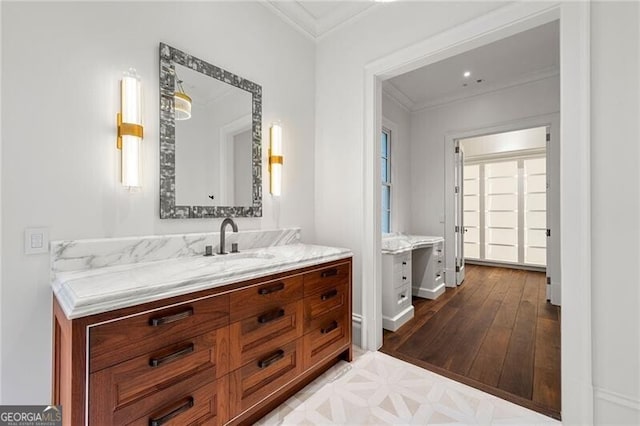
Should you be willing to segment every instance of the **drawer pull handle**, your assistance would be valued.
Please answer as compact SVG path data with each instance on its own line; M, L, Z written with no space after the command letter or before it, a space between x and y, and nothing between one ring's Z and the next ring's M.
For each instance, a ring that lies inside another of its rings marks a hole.
M258 361L258 367L262 369L267 367L279 360L283 358L285 353L283 350L278 350L266 358L262 360Z
M327 334L334 330L338 328L338 322L336 321L331 321L333 322L326 327L321 329L321 334Z
M402 277L403 280L407 280L407 277L405 276Z
M407 265L407 263L408 262L404 261L403 260L402 265Z
M168 413L158 418L151 418L149 421L149 426L160 426L168 422L172 419L184 412L185 412L194 406L194 401L193 397L189 397L186 401Z
M278 309L278 308L261 315L257 318L258 322L262 324L267 323L276 319L284 316L285 314L285 310L283 309Z
M258 291L258 294L263 295L265 295L280 291L284 289L286 285L282 282L280 282L272 286L260 288Z
M321 273L321 277L324 278L335 276L339 273L338 272L337 268L332 268L327 270L326 270Z
M151 367L157 367L165 363L167 363L177 359L188 354L192 353L194 350L194 344L192 343L187 346L177 351L165 356L157 358L151 358L149 362Z
M149 325L154 327L175 322L189 317L194 314L193 308L188 308L186 310L176 314L159 317L151 318L149 321Z
M333 289L321 295L321 300L324 301L328 300L336 296L337 296L338 292L337 289Z

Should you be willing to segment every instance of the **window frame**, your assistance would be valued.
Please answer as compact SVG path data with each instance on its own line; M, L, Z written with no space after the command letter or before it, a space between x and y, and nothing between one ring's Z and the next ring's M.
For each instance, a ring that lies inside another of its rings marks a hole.
M393 195L392 184L392 130L387 126L383 125L380 134L381 138L384 133L386 136L386 147L387 157L383 156L381 150L380 159L385 161L386 175L387 179L382 181L383 171L381 168L381 202L380 206L381 212L381 233L389 233L393 231L392 220L393 211L392 206ZM382 193L382 187L388 187L388 208L387 210L389 218L388 224L390 226L385 231L384 224L384 215Z

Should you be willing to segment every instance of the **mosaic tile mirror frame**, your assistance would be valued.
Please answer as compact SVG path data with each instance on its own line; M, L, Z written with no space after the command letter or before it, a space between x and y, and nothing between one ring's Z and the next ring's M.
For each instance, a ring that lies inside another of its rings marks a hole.
M159 71L160 113L160 218L165 219L240 217L262 217L262 131L261 127L262 115L262 86L163 43L160 43L160 67ZM250 93L251 97L251 162L252 184L251 194L252 204L240 206L210 205L176 205L176 126L174 97L177 87L176 64Z

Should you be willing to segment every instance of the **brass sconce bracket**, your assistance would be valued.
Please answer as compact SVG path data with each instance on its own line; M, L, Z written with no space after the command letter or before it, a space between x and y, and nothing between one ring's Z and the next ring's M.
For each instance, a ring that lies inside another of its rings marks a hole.
M123 123L121 113L117 113L117 148L122 150L122 136L126 136L125 135L138 137L142 139L144 131L143 130L143 126L141 125L129 123Z
M283 156L277 156L271 155L271 151L269 148L268 155L268 159L269 173L271 170L271 165L274 164L283 164Z

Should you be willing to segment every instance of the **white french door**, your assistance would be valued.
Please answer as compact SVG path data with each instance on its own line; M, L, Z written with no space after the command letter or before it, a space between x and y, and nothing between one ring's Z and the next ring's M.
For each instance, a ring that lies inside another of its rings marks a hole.
M546 159L543 152L535 155L493 158L489 157L464 165L463 221L465 229L464 254L467 259L542 267L546 266Z
M464 256L465 238L464 215L464 153L458 142L456 142L455 155L455 232L455 259L456 285L460 285L464 281L465 269Z

